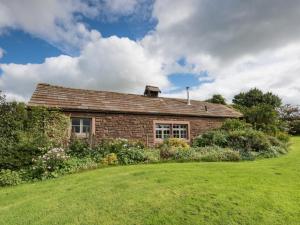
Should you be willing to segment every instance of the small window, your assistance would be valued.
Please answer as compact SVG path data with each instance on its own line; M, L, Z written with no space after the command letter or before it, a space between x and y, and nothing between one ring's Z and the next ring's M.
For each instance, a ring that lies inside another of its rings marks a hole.
M72 128L72 132L76 134L77 135L81 135L88 136L90 134L91 130L91 119L89 118L71 118Z

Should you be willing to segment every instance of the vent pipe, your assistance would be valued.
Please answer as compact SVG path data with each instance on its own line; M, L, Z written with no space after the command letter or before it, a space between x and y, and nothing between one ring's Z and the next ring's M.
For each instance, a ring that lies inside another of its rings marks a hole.
M190 100L189 91L189 87L186 87L187 95L187 105L191 105Z

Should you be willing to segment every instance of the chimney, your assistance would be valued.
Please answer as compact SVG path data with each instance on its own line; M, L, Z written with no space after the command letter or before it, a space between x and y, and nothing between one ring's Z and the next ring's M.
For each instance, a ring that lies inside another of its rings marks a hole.
M159 88L154 86L146 85L144 93L144 96L151 97L158 97L159 93L161 93L160 89Z
M191 105L190 100L189 91L189 87L186 87L187 95L187 105Z

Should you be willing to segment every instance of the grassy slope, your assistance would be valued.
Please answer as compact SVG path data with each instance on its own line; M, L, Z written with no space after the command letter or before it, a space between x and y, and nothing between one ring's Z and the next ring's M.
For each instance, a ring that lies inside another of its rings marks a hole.
M67 176L59 179L17 186L18 187L0 189L0 224L123 224L261 224L300 224L300 138L293 138L293 150L287 155L279 158L263 160L252 162L230 163L177 163L106 168Z

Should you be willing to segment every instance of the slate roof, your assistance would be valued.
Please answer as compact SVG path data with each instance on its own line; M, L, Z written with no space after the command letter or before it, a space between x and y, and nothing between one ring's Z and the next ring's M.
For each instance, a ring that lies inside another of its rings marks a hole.
M231 118L240 117L243 115L232 108L219 104L215 104L199 101L191 100L191 105L187 105L187 99L180 99L159 97L155 98L141 95L120 93L103 91L89 90L69 88L40 83L37 86L27 106L45 106L51 108L59 108L65 111L99 112L114 112L131 113L148 114L169 115L186 116L209 117L226 117Z

